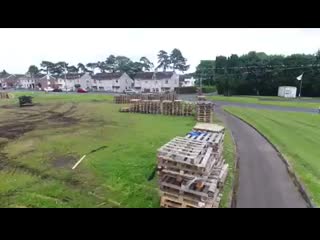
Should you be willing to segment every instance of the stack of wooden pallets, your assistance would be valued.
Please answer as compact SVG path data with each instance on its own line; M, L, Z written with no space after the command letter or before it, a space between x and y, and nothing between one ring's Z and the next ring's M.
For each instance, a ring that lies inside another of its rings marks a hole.
M0 92L0 99L9 99L9 94L6 92Z
M212 102L208 101L198 101L196 107L196 119L198 122L202 122L211 123L213 119L213 109L214 105Z
M122 95L114 96L114 103L119 104L124 104L131 103L129 102L133 99L148 100L158 100L162 101L167 100L173 101L177 100L177 95L175 92L172 92L168 93L160 93L142 94L126 95Z
M177 137L172 140L159 149L157 156L158 160L159 180L161 199L161 207L170 208L211 208L218 207L220 201L222 188L228 172L228 166L223 159L223 152L224 130L222 127L219 132L214 132L207 130L194 130L183 137Z
M202 95L200 95L196 98L198 98L198 101L206 101L206 96Z
M149 100L131 99L130 101L129 112L139 113L156 114L170 115L179 116L190 116L194 114L193 112L195 104L191 102L184 102L180 100L171 101L169 100L165 100L161 102L160 100Z

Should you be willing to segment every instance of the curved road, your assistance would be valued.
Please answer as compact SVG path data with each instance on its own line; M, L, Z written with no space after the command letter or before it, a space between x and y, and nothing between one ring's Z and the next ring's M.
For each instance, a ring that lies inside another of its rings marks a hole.
M236 142L237 146L239 166L239 175L236 202L236 208L306 208L307 205L289 175L285 165L274 148L254 129L242 121L218 108L217 107L216 111L220 119L224 121L231 131Z
M238 186L236 200L236 208L304 208L308 207L305 201L291 179L284 163L276 151L265 138L260 135L257 131L247 124L239 119L223 111L220 106L224 105L228 105L259 108L264 109L285 111L306 112L313 113L313 109L306 109L288 108L268 106L258 105L250 105L220 102L216 103L216 112L218 116L228 127L231 131L237 145L238 158L239 164L239 173ZM187 98L180 95L181 99L192 101L196 101L196 96L188 96Z

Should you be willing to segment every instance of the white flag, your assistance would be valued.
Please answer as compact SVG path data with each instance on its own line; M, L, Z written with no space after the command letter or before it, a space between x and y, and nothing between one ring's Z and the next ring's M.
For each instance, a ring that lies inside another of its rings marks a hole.
M301 81L303 76L303 72L301 75L297 77L297 80Z

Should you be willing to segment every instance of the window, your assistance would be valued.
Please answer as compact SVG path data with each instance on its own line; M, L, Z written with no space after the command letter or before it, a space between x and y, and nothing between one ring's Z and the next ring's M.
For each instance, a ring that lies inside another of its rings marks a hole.
M157 80L155 82L157 85Z
M148 83L148 81L145 81L145 83Z
M116 80L116 83L118 83L118 80Z
M168 80L166 80L165 83L168 84Z

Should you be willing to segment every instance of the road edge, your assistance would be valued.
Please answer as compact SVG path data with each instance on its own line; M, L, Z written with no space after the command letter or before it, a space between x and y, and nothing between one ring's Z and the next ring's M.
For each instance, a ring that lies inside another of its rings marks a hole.
M238 148L237 143L234 137L234 135L231 129L232 128L229 128L227 123L223 120L225 112L221 109L219 113L217 115L221 114L220 117L217 117L223 124L225 128L227 128L230 134L233 146L233 155L234 167L233 172L234 178L232 182L232 185L231 190L228 197L228 201L227 204L228 208L236 208L237 202L237 195L239 184L239 159Z
M236 208L237 198L237 194L239 183L239 160L238 147L232 132L231 129L229 129L231 137L233 142L234 154L234 179L232 187L232 191L231 191L229 199L230 199L229 208Z
M254 126L250 123L242 118L230 112L223 108L223 111L230 115L235 117L242 121L251 127L255 130L275 149L277 153L280 158L285 163L287 171L288 171L289 175L292 179L295 185L298 189L303 198L306 202L309 208L316 208L316 206L312 201L306 189L303 184L299 178L295 173L291 165L288 160L287 160L276 146L261 132Z

